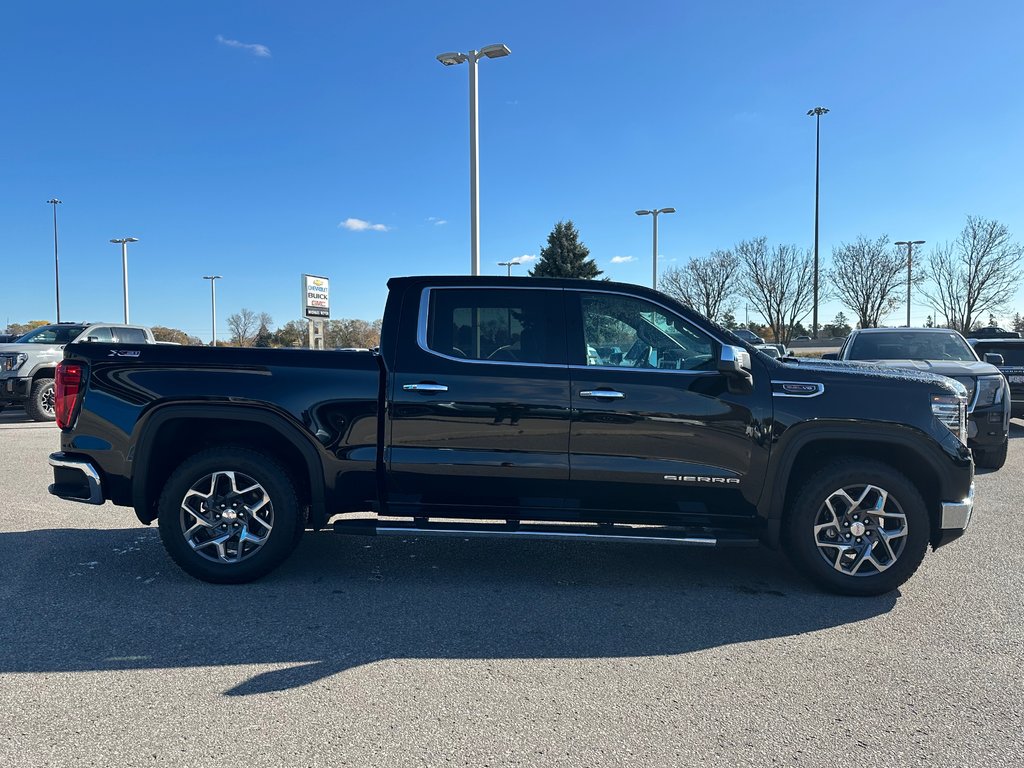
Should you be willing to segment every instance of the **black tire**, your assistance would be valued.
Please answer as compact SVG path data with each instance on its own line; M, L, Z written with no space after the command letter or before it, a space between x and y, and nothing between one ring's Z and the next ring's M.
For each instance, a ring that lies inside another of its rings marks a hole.
M274 458L246 448L223 446L202 451L185 460L171 475L164 486L158 504L158 516L161 539L168 554L182 569L195 578L212 583L234 584L252 581L269 573L288 557L298 540L306 520L287 471ZM192 542L202 539L197 547L188 542L184 520L199 526L199 515L183 512L186 502L195 507L196 499L205 498L197 489L210 488L210 502L221 500L231 506L230 499L236 498L246 514L226 510L223 519L213 507L204 516L212 525L202 524ZM246 506L247 498L239 494L213 492L227 483L223 490L234 488L238 476L250 479L260 486L256 496L269 499L269 515L267 505L259 506L263 517L269 517L272 528L266 533L266 523L254 524L252 511ZM232 534L231 526L239 529L239 522L226 522L228 514L241 521L241 530L264 533L263 542L256 546L235 536L220 546L215 539ZM229 556L233 553L240 559L232 562Z
M930 537L930 517L920 493L912 482L903 474L880 462L851 457L830 463L801 483L800 487L786 513L783 532L785 548L795 567L809 579L827 590L845 595L862 596L880 595L896 589L912 576L922 562ZM877 489L887 492L884 509L889 515L865 516L859 507L851 508L847 503L843 516L838 513L845 503L835 494L845 490L847 498L860 499L863 491L865 507L873 507L881 497ZM861 528L852 528L842 520L857 514ZM859 552L868 552L882 567L861 556ZM906 535L892 538L899 524ZM830 512L825 502L831 499L836 513ZM850 535L867 526L860 538ZM880 529L876 521L884 519L886 528ZM881 541L879 535L890 538L891 544ZM900 511L904 517L902 523L897 515ZM814 532L819 524L822 530Z
M999 447L995 448L977 449L973 451L973 455L975 463L978 468L996 470L1001 469L1006 462L1008 449L1008 440Z
M54 378L40 378L33 382L29 397L24 406L28 416L34 420L43 422L55 420L54 399L55 394L54 387Z

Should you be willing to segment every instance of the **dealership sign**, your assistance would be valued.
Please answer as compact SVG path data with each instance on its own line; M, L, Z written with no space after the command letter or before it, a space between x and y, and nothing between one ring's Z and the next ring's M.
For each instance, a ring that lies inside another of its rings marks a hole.
M305 274L302 277L303 299L303 315L308 319L324 319L330 317L329 296L329 278Z

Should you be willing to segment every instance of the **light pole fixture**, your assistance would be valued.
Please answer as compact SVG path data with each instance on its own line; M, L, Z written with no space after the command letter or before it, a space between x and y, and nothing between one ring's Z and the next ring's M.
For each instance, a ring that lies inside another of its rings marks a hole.
M479 191L478 110L477 65L481 58L500 58L510 54L510 50L505 44L492 44L477 50L471 50L466 53L450 52L439 54L436 58L442 65L451 66L465 63L469 63L470 161L471 248L471 275L476 276L480 274L479 236Z
M111 239L110 243L121 244L123 272L123 291L124 313L124 323L129 324L128 274L127 255L127 244L133 242L138 242L138 239L133 237L128 237L117 239Z
M913 241L896 241L894 245L901 246L907 246L907 327L911 328L911 302L912 280L912 252L914 246L923 244L927 241L921 240Z
M676 209L672 207L647 210L638 210L634 212L639 216L648 215L652 215L653 219L653 257L652 286L656 291L658 278L658 216L661 214L671 214L676 213Z
M820 137L820 117L830 111L828 108L818 106L807 111L807 116L816 116L816 150L815 173L815 204L814 227L814 264L813 287L813 338L818 339L819 280L819 203Z
M512 260L500 262L497 263L498 266L503 266L507 267L507 276L511 277L511 268L514 266L520 266L520 262L517 258L516 260Z
M57 213L57 205L62 204L62 201L56 198L52 198L46 202L52 205L53 209L54 245L55 271L56 316L56 321L59 325L61 321L60 300L59 275L58 242Z
M223 279L221 275L211 275L207 276L203 276L203 280L209 280L211 287L211 301L212 323L211 346L216 348L216 295L215 284L217 279Z

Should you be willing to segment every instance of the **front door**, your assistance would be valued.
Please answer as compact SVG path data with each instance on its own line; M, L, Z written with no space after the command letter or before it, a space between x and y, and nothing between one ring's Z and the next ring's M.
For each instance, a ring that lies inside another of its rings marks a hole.
M566 291L570 331L571 387L573 415L570 442L571 483L568 504L596 518L622 518L624 512L659 519L669 516L696 521L712 515L751 516L760 490L762 472L750 468L766 460L771 397L765 376L755 374L755 390L744 393L731 393L727 378L715 369L721 343L669 308L635 296L598 291Z
M443 507L448 513L479 517L498 509L498 517L513 508L549 509L562 507L569 477L568 450L570 400L562 290L431 287L421 293L416 341L407 332L401 341L391 382L388 501L393 514L428 514Z

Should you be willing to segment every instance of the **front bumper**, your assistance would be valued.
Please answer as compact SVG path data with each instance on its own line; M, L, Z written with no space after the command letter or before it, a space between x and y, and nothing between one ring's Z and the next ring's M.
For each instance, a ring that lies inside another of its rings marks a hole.
M941 502L940 529L933 543L933 550L960 537L968 527L973 513L975 485L972 483L965 498L956 502Z
M976 408L968 414L968 447L972 449L979 448L994 448L1000 446L1007 441L1010 415L1010 403L1001 403L996 405L982 408Z
M32 383L32 379L28 377L7 376L0 379L0 401L5 402L21 402L28 399Z
M105 502L101 477L95 466L90 461L69 457L61 451L49 455L49 464L53 467L54 483L47 488L49 493L63 499L99 505Z

